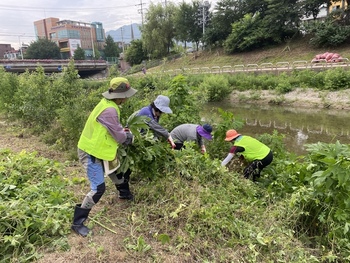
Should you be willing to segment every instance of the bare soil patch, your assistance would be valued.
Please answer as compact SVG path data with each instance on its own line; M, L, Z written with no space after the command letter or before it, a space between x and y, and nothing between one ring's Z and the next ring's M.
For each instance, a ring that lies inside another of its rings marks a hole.
M259 91L234 91L231 95L229 99L232 103L238 102L242 102L260 104L272 104L290 106L298 108L310 108L319 109L323 108L339 110L339 109L346 110L350 110L350 89L339 91L321 91L310 89L303 89L299 88L285 94L277 94L276 92L267 90Z

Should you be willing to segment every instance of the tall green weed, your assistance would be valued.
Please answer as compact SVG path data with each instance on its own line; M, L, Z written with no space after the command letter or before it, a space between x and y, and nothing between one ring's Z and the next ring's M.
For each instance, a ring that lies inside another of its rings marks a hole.
M1 251L0 262L31 262L40 257L37 251L44 246L49 248L58 239L63 239L67 234L69 230L68 226L71 219L71 214L72 206L70 202L72 195L67 189L67 182L62 172L63 167L59 164L47 159L38 157L35 153L30 153L22 152L18 154L14 154L7 150L0 150L0 157L0 249ZM66 241L62 240L63 247L57 247L57 249L67 249L68 245Z

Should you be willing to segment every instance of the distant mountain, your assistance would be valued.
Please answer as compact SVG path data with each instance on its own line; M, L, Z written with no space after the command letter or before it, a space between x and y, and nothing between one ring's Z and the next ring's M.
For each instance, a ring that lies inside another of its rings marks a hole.
M125 25L116 30L111 30L106 32L106 36L111 35L115 42L120 42L124 41L124 43L129 43L134 39L141 39L141 32L139 28L142 25L135 23L129 25ZM132 36L133 34L133 38Z

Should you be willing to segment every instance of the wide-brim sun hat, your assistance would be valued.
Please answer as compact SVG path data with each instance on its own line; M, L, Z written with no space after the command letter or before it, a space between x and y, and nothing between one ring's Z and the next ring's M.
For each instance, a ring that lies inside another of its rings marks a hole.
M230 141L236 138L242 134L239 134L236 130L232 129L230 131L229 129L226 133L226 136L225 141Z
M212 140L212 134L211 136L212 128L209 124L205 124L202 126L198 125L196 129L199 135L203 137L208 140Z
M167 96L161 95L159 95L153 102L155 106L158 109L163 113L172 113L172 111L170 107L169 108L170 100Z
M109 90L103 93L102 94L104 98L109 99L128 98L134 95L137 91L137 90L131 87L128 80L126 78L120 77L115 77L117 78L113 78L110 82L110 86Z

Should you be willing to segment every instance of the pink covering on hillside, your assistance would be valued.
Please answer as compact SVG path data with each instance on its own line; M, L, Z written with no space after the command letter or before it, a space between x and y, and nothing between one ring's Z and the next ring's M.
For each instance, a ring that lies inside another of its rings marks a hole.
M337 53L325 52L326 53L316 55L312 60L311 62L317 63L318 62L324 61L329 62L340 62L344 59Z

